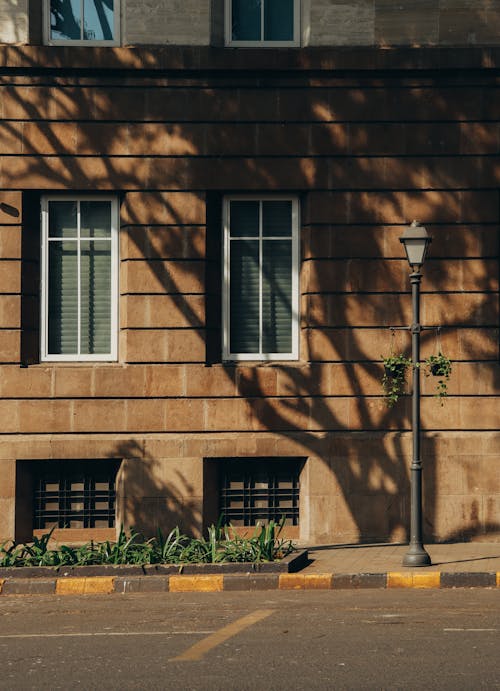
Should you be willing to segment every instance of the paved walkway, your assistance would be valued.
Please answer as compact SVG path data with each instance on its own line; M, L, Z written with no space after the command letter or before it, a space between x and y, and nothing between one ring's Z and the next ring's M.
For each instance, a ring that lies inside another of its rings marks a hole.
M344 546L332 545L308 547L311 562L303 572L308 574L323 573L338 573L349 574L424 571L455 573L476 572L500 572L500 543L472 542L470 543L434 544L424 546L432 559L432 566L413 569L402 567L402 560L408 548L407 545L384 544Z

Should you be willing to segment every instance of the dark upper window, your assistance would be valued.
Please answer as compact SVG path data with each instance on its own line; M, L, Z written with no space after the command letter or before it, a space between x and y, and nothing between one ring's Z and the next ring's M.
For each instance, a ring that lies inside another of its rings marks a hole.
M119 41L119 18L120 0L45 0L45 43L52 44L88 45L94 44L105 45L117 45Z
M300 44L300 0L226 0L226 44L233 46L295 46Z

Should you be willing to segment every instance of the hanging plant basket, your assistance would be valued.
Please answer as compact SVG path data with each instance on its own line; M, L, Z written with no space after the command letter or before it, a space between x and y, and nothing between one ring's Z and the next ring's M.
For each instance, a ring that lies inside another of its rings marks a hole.
M397 355L391 355L387 357L383 357L384 373L382 380L382 385L385 403L389 407L393 407L398 401L400 396L404 393L406 381L406 372L414 363L402 353Z
M436 395L442 406L447 395L447 387L452 371L452 367L451 360L439 351L437 355L432 355L425 360L426 376L438 377L436 388Z

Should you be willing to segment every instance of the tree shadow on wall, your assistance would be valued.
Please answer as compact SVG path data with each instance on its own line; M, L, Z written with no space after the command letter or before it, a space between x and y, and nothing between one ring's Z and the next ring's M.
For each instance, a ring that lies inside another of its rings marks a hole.
M122 341L130 367L141 367L145 357L131 345L148 342L147 362L172 363L187 361L186 378L205 377L208 418L199 422L172 415L165 431L183 433L208 431L218 434L252 431L257 438L269 431L297 447L292 453L319 458L338 493L333 501L345 507L352 519L350 528L337 525L330 495L319 488L310 508L316 522L341 540L399 539L407 533L409 489L409 401L389 411L380 399L381 357L390 347L389 326L410 324L408 269L398 241L402 226L418 217L435 236L423 283L423 322L445 326L442 341L463 382L468 361L479 361L480 378L470 387L486 411L480 395L499 389L497 256L498 193L466 192L468 187L488 188L496 178L489 154L500 152L484 84L463 88L445 73L407 81L398 74L377 79L360 71L303 71L296 75L225 69L199 81L177 68L178 53L145 49L111 53L113 67L121 71L103 81L103 70L84 67L85 49L72 49L77 71L64 77L68 52L52 53L51 72L4 79L4 139L12 156L3 172L3 187L51 191L122 192L122 235L127 248L122 260ZM223 194L241 191L252 193L285 192L302 196L301 361L297 365L247 366L220 362L220 211L212 211L206 221L198 216L209 195L216 210ZM156 485L156 458L139 456L144 460L130 462L131 484L143 499L130 509L144 522L150 520L145 491L166 491L169 525L183 513L176 493ZM448 413L436 415L424 396L423 423L426 431L457 430L473 418L460 415L457 387L447 402ZM427 495L426 515L429 537L436 533L436 492ZM9 48L22 66L39 68L26 49ZM423 357L435 350L434 336L427 331L423 336ZM233 422L214 413L228 400ZM425 468L425 482L435 489L432 464ZM402 334L397 347L408 353L410 339ZM426 453L435 457L434 437L427 437ZM36 293L22 295L32 308ZM187 204L176 192L189 190ZM200 523L193 504L193 529ZM224 54L207 50L207 58ZM147 76L135 71L147 65Z
M123 525L125 530L135 528L147 537L157 535L160 530L164 536L177 525L182 533L193 535L199 534L201 522L201 498L195 496L193 485L185 473L179 470L179 466L172 472L168 466L173 461L155 456L148 452L146 445L132 440L116 444L116 454L123 459L117 478L116 488L117 494L117 522Z

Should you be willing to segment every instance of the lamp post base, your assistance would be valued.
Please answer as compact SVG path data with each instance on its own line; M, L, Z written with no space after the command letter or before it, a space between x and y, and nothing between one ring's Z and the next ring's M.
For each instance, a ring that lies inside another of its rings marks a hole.
M430 566L432 562L430 556L422 545L416 544L410 545L409 549L404 558L402 564L407 567L417 567Z

